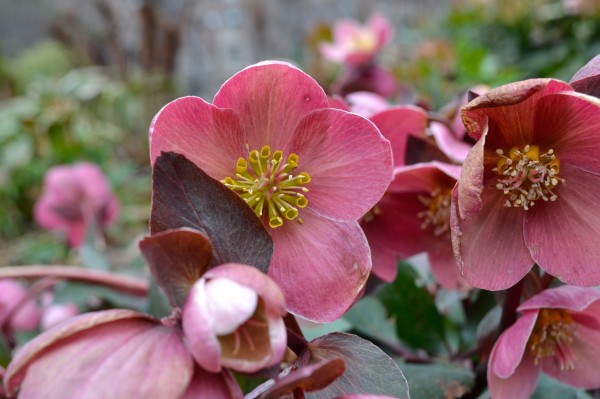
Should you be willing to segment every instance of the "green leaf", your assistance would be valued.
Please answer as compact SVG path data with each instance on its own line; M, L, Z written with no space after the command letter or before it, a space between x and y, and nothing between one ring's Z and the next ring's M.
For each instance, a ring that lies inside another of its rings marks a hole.
M537 386L531 398L532 399L591 399L594 398L584 391L569 386L555 380L542 373Z
M150 282L148 294L148 300L146 312L147 313L159 319L168 316L171 312L172 307L170 303L164 292L159 288L154 278L150 277L149 280Z
M147 307L145 298L136 297L116 292L109 288L90 284L74 282L69 282L57 285L54 295L54 302L58 304L65 303L71 303L76 304L81 310L91 307L96 307L97 300L109 302L113 307L131 309L143 312Z
M404 263L400 263L397 277L394 282L386 286L379 292L378 297L386 308L389 315L395 318L398 337L409 345L415 348L422 348L431 352L437 352L441 351L445 334L444 322L435 305L433 298L425 288L416 285L417 275L410 265Z
M400 343L396 334L396 327L394 321L388 318L386 313L386 309L376 296L367 296L356 303L349 311L344 314L343 318L351 324L356 331L366 336L377 340L383 343L399 344Z
M408 364L399 362L410 387L410 394L412 399L438 399L456 398L460 397L470 390L473 386L474 382L474 375L471 371L453 364L430 364L424 365Z
M166 230L188 227L199 231L208 237L213 245L211 266L227 263L240 263L253 266L267 273L273 250L272 239L254 212L239 196L219 182L211 178L194 164L182 155L174 153L162 153L156 160L153 171L153 189L150 228L152 234Z
M309 353L302 354L296 362L297 367L301 367L307 364L316 364L322 361L336 359L342 359L345 364L345 371L343 375L335 380L323 390L306 394L306 398L315 399L329 399L345 394L356 393L386 395L401 399L409 399L408 385L402 372L395 362L379 348L369 341L354 335L342 333L332 333L309 342L308 349Z

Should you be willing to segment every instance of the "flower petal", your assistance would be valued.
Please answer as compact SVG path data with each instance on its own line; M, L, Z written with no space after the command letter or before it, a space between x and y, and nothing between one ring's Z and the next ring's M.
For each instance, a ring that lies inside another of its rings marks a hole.
M565 285L555 288L547 289L536 295L520 305L518 309L520 311L531 309L549 308L566 309L579 312L583 311L596 301L600 300L600 290L590 288L578 287Z
M197 365L194 370L193 378L184 394L180 399L196 399L200 398L223 399L243 399L243 394L241 389L229 370L225 369L221 373L215 374L207 372Z
M525 241L535 261L547 272L570 284L582 286L600 285L600 275L597 271L600 266L600 210L597 205L600 197L600 177L570 165L562 165L560 175L566 182L556 187L555 192L558 197L556 201L543 203L533 207L526 213L524 228Z
M179 330L161 325L151 319L135 316L101 324L87 324L87 322L97 323L99 317L104 317L114 311L106 311L103 315L87 314L77 318L81 329L67 339L65 335L57 339L57 334L64 331L67 323L73 329L74 323L68 322L39 336L25 346L30 346L25 355L19 353L15 359L17 366L10 366L6 377L7 387L13 393L18 380L25 373L19 394L20 398L74 398L91 399L111 397L176 398L184 392L192 376L193 362L184 344ZM35 353L32 358L32 346ZM22 366L28 366L26 372ZM21 372L15 376L15 371Z
M470 288L470 286L466 281L461 274L460 269L454 256L450 239L448 238L446 245L440 245L434 248L428 250L428 256L430 263L432 273L441 286L448 289L462 290L466 290Z
M270 61L249 66L226 81L214 98L214 106L231 109L237 114L242 122L246 141L242 144L248 144L251 150L260 150L265 145L270 145L273 151L280 150L287 154L289 140L298 124L310 111L321 108L328 108L329 104L326 94L314 79L289 63ZM213 149L215 156L224 156Z
M282 227L271 231L274 244L274 252L269 274L279 285L284 293L289 311L310 320L324 322L336 320L357 300L362 293L371 268L370 251L365 237L357 222L335 221L320 216L306 209L302 217L303 223L289 223Z
M514 324L504 331L495 344L493 351L495 355L494 360L490 360L489 367L495 375L501 378L508 378L515 373L520 363L523 361L524 355L527 351L527 343L535 325L538 315L538 311L526 311Z
M505 197L502 193L494 189L485 189L482 194L482 204L480 212L466 220L460 219L457 215L456 207L457 199L457 189L453 191L452 228L452 239L454 252L466 281L476 287L491 290L497 290L509 288L516 283L530 270L534 263L523 238L523 224L524 210L520 208L504 208Z
M236 161L241 157L247 156L246 140L240 119L233 110L221 109L207 103L201 98L188 96L177 99L164 106L156 115L153 120L149 131L150 145L150 156L152 165L161 152L174 152L183 155L216 180L235 175Z
M309 192L307 196L309 203L308 207L316 212L331 218L341 220L357 220L373 206L381 198L392 177L392 156L389 143L372 123L358 115L335 109L316 110L302 120L295 133L289 150L299 156L299 164L298 169L309 173L311 180L307 185Z
M574 91L545 96L540 99L535 109L535 123L533 143L546 147L553 148L562 165L570 164L581 168L591 173L600 174L600 155L597 149L600 148L600 136L597 132L600 128L600 100Z
M462 163L466 157L471 147L471 145L456 137L456 136L449 128L442 124L437 122L432 122L430 125L430 130L438 146L446 156L448 156L452 161Z
M528 353L524 355L522 360L518 366L508 378L502 378L494 374L491 368L488 365L488 370L487 379L491 397L495 399L528 399L534 391L536 386L539 375L539 368L534 365L533 357ZM498 355L493 350L489 360L489 364L495 361Z

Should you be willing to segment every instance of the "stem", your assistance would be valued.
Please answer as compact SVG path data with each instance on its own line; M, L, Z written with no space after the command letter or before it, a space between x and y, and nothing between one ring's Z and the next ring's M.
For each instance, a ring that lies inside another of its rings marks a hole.
M86 269L73 266L45 265L32 265L30 266L12 266L0 267L0 279L7 278L35 278L52 277L60 279L72 280L86 282L104 286L114 289L121 292L136 296L143 296L147 295L149 283L144 279L123 276L107 272Z
M512 287L506 290L504 300L501 318L498 328L497 332L496 337L499 337L501 333L513 324L516 320L516 310L520 303L523 290L523 280L521 280Z

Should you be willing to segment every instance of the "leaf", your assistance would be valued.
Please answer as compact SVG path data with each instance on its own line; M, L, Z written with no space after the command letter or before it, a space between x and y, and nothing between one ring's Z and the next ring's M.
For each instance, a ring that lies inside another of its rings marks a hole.
M148 299L146 313L147 313L159 319L170 315L172 308L170 303L168 299L162 290L158 286L155 280L152 276L149 276L149 284Z
M355 330L368 337L373 338L383 343L389 343L398 344L399 341L396 335L396 330L395 323L387 317L385 308L378 298L373 296L369 296L363 298L358 302L348 311L344 314L343 318L353 326Z
M339 358L345 362L346 370L343 375L334 381L323 390L307 394L305 398L322 399L329 399L340 395L354 393L389 395L400 399L409 398L408 385L402 372L395 362L379 348L369 341L354 335L343 333L332 333L309 342L308 352L301 355L294 364L300 367L306 365L302 363L314 364L326 360Z
M579 92L598 97L600 97L600 55L597 55L578 71L575 74L569 82L574 89Z
M422 365L399 363L402 369L410 387L411 399L444 399L457 398L462 396L472 388L474 383L474 374L470 371L457 365L449 364L434 364Z
M227 263L239 263L254 266L266 273L272 256L273 246L271 238L259 219L249 206L236 194L219 182L211 178L194 164L182 155L173 153L162 153L155 162L153 173L153 189L150 228L152 235L165 230L186 227L198 230L209 238L213 246L211 266Z
M186 228L167 230L144 238L139 244L140 249L148 264L151 272L160 288L165 292L172 305L182 307L192 286L207 271L211 258L212 246L209 240L200 232Z
M57 285L54 294L54 303L59 304L73 303L81 309L89 308L90 304L99 300L103 300L118 308L127 308L142 311L146 308L145 298L136 297L117 292L109 288L97 285L75 282L65 282L65 283Z
M414 283L418 277L415 271L409 265L401 263L398 269L398 274L394 282L384 287L380 292L378 297L387 309L388 314L395 317L398 337L412 347L425 349L431 352L438 352L445 334L443 318L439 313L432 297L424 287L419 287Z
M553 379L542 373L535 391L531 397L531 399L592 399L593 397L586 393L586 392L564 384Z

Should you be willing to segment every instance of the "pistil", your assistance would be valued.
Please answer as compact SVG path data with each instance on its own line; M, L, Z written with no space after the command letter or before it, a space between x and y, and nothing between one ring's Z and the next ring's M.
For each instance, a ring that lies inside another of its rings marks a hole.
M259 217L267 216L270 227L274 228L282 226L285 220L298 220L301 224L302 220L298 218L299 209L308 206L308 200L305 195L309 190L303 186L310 182L310 175L304 171L295 175L294 170L298 167L299 156L291 152L285 161L281 150L276 151L272 154L269 146L264 146L260 151L254 150L249 153L248 159L239 158L236 165L236 178L228 177L222 180L225 185L238 193Z

